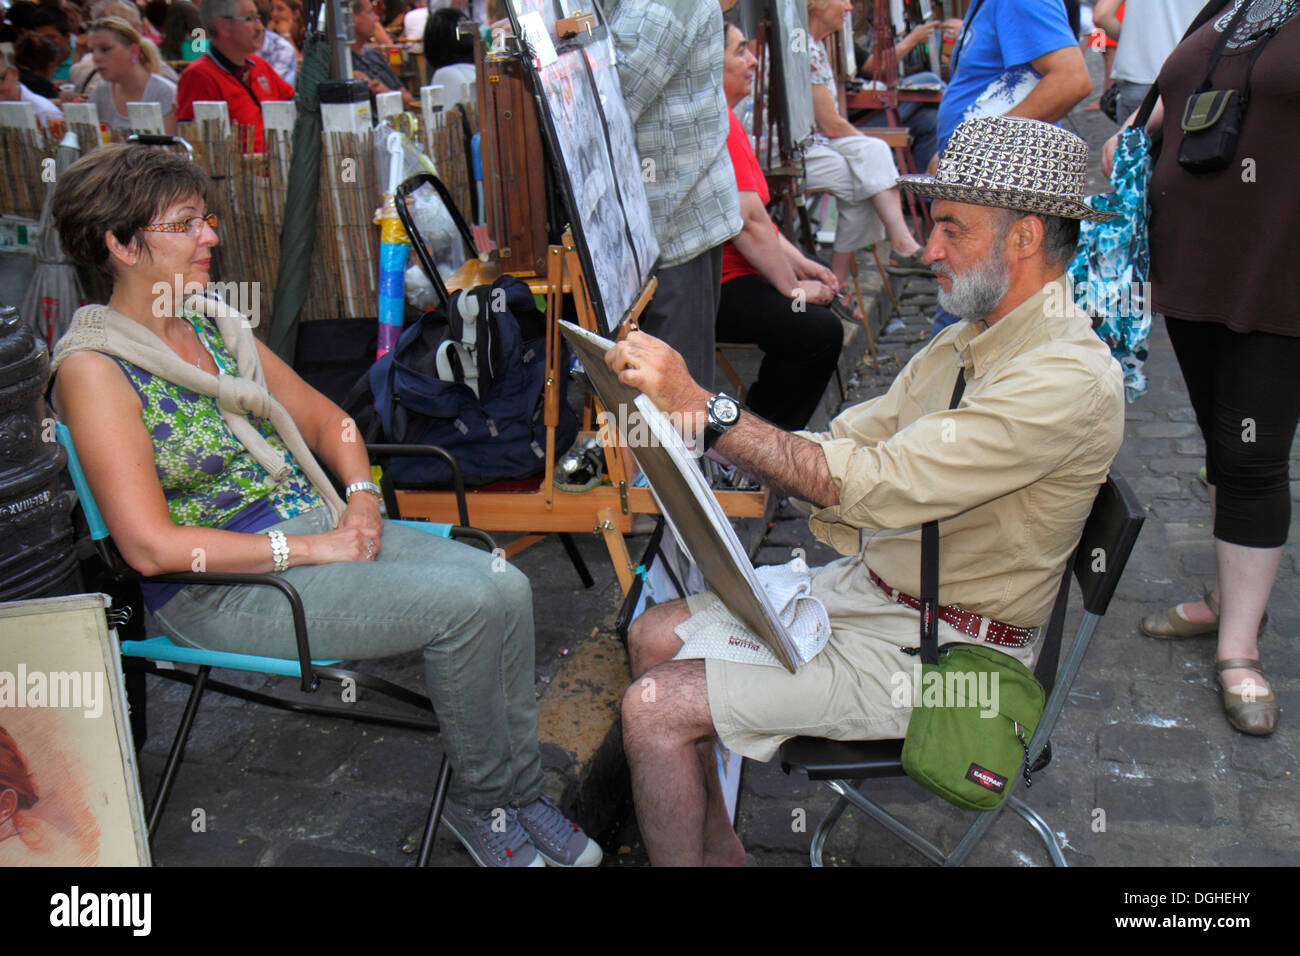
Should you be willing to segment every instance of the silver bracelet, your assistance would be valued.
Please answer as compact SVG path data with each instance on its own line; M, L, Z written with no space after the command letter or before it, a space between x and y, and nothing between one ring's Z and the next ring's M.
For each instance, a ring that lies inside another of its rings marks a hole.
M358 491L367 491L373 493L378 499L382 500L382 492L379 485L371 481L359 481L348 485L345 490L345 501L349 501L353 494Z
M284 533L277 530L271 530L266 532L270 541L274 564L274 571L281 572L288 570L290 566L290 550Z

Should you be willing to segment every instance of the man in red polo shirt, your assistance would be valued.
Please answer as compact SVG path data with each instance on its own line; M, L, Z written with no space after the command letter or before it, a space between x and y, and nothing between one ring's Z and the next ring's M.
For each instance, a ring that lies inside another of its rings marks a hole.
M200 7L202 21L208 33L209 47L208 52L188 66L180 76L177 92L177 118L182 121L194 119L194 101L226 101L232 124L252 128L251 152L263 152L263 123L261 102L292 99L295 92L268 63L255 54L262 44L263 29L253 0L201 0Z

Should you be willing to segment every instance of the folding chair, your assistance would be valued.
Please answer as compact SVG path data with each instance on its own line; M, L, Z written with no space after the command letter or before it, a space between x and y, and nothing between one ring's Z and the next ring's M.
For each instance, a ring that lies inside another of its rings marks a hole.
M1113 471L1098 493L1077 548L1063 576L1045 633L1035 674L1048 692L1044 713L1028 748L1031 773L1045 768L1051 759L1050 737L1101 617L1105 614L1142 525L1145 514L1123 478ZM1002 809L980 813L949 855L866 797L859 788L865 779L904 776L901 764L902 739L850 742L800 737L787 741L780 750L782 768L787 774L796 769L840 794L813 834L810 850L811 865L820 867L827 837L850 802L934 863L950 867L962 864ZM1052 829L1037 812L1010 792L1003 805L1015 811L1038 833L1056 867L1067 865ZM1057 668L1072 574L1077 577L1083 599L1084 615L1059 676Z
M164 636L120 642L129 693L137 691L132 707L138 747L144 740L144 704L142 674L146 673L192 686L148 814L147 825L150 840L155 835L205 689L284 710L437 733L439 726L430 699L382 678L336 666L343 661L312 658L305 613L298 591L284 578L270 574L173 573L145 578L125 563L114 545L84 475L69 431L62 422L56 424L56 436L67 452L67 464L97 555L113 583L134 587L143 582L272 587L282 593L291 609L297 656L285 659L199 649L177 644ZM296 678L304 694L314 694L323 679L367 688L394 700L407 709L405 713L359 705L333 706L280 696L209 678L213 667ZM442 448L414 445L368 445L368 452L381 460L404 455L438 456L450 463L462 522L468 522L463 483L456 460ZM443 755L418 854L419 867L428 863L451 777L451 766ZM471 537L483 542L490 551L496 548L490 536L475 528L402 520L404 525L445 537ZM400 520L391 481L383 480L381 486L390 518ZM110 610L111 622L121 627L131 619L130 606ZM196 664L195 672L176 668L176 664ZM139 603L139 590L132 590L132 603Z

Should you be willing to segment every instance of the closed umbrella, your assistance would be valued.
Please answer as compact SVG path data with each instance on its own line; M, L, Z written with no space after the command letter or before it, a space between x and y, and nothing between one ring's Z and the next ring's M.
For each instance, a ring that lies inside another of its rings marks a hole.
M280 246L281 255L274 292L274 305L268 335L268 345L285 363L293 364L300 313L307 295L317 222L322 126L318 86L329 78L330 60L330 42L315 30L308 30L295 98L296 116Z

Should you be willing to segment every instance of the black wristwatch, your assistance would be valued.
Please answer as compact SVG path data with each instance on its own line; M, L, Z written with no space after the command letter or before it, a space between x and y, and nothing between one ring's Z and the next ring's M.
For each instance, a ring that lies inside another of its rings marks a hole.
M718 439L738 422L742 406L740 402L720 391L710 399L707 405L708 415L704 431L703 448L707 452Z

